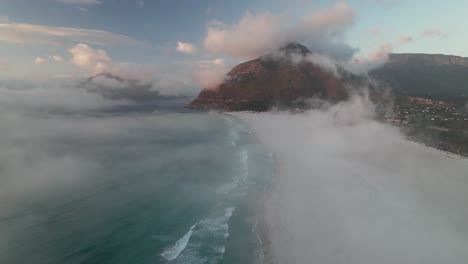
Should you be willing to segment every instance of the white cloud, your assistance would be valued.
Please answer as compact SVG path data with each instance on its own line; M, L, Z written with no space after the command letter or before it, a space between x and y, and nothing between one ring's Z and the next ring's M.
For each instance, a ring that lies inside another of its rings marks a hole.
M356 14L354 9L344 2L339 2L332 7L311 13L305 16L298 21L291 21L285 17L267 12L259 14L246 13L237 23L229 25L216 21L209 24L206 36L204 40L204 47L207 51L215 53L222 53L236 58L251 59L263 54L288 42L300 42L310 47L312 51L324 54L334 58L343 60L348 59L354 54L355 50L343 42L344 34L348 28L354 21Z
M107 31L59 27L53 27L31 24L0 23L0 41L12 43L31 44L64 45L74 43L84 43L94 45L143 45L141 42L125 35L115 34Z
M76 5L93 5L102 4L102 1L100 0L59 0L57 1L65 4Z
M468 212L466 208L468 159L444 153L407 140L399 133L398 129L371 119L373 106L367 99L353 98L349 101L322 111L317 109L298 114L291 114L284 112L256 113L240 113L234 114L248 124L256 136L273 154L277 175L265 204L264 211L269 243L267 250L276 263L347 263L351 264L400 263L464 263L468 257L466 236L459 234L466 231Z
M92 76L104 73L111 73L124 78L131 79L146 80L148 75L154 70L152 67L148 66L121 63L112 61L112 60L105 50L94 48L85 44L77 44L68 51L72 54L71 63L75 66L86 71L83 73L88 76Z
M34 63L38 64L42 64L46 62L46 60L45 59L41 57L37 57L34 61Z
M223 65L224 64L224 60L222 59L215 59L211 61L212 64L219 65Z
M227 25L217 21L210 23L204 42L204 46L207 51L215 53L221 53L238 58L253 58L260 55L273 48L278 44L274 42L284 42L285 40L282 34L282 26L284 18L280 16L276 16L270 13L256 14L246 13L237 24Z
M57 55L53 55L52 58L55 62L62 63L64 60L61 56Z
M192 72L192 77L193 81L201 87L208 89L214 89L220 84L227 78L227 74L231 67L230 65L225 64L224 60L220 59L215 59L213 60L209 60L199 61L194 64L194 68Z
M304 58L302 58L302 59L310 62L331 73L336 77L339 78L340 76L338 72L337 66L336 62L328 57L319 54L313 53L314 54L309 54Z
M201 60L196 62L199 66L204 65L223 65L225 64L225 60L223 59L214 59L212 60Z
M110 57L108 56L106 51L99 49L95 49L85 44L78 44L69 50L72 55L71 61L75 66L85 68L93 68L105 62L111 61Z
M193 44L185 42L179 41L178 40L176 50L182 53L191 54L193 54L197 52L197 47Z
M398 36L394 42L386 42L382 44L374 51L367 56L363 56L356 58L352 61L344 63L343 66L347 69L357 74L365 74L371 70L376 68L384 64L388 59L389 54L396 49L401 47L413 41L413 36Z

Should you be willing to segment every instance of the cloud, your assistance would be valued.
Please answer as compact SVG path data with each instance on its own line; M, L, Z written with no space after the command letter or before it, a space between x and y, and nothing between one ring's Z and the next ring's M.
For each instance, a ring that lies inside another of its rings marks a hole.
M57 45L64 45L78 43L84 43L94 45L101 45L105 46L114 45L144 45L144 44L130 37L105 31L99 30L80 29L76 28L54 27L45 26L33 24L27 24L5 23L0 23L0 41L19 44L34 44Z
M191 75L185 72L187 65L175 67L168 65L161 66L120 62L112 60L105 50L94 48L85 44L77 44L68 51L72 54L71 63L77 67L84 70L85 77L96 76L84 86L90 91L97 92L110 99L128 99L134 101L140 101L151 100L169 96L179 96L194 95L197 90L193 82L189 81ZM214 65L218 65L224 61L220 60L214 60L209 62ZM119 91L114 88L121 88Z
M74 5L95 5L102 4L102 1L100 0L59 0L57 1L65 4Z
M338 72L338 70L336 62L328 57L319 54L313 53L315 54L307 54L307 56L303 59L310 62L331 73L336 77L339 78L340 76Z
M300 42L308 46L313 52L317 52L340 60L345 60L350 58L356 50L348 45L344 41L344 35L349 27L354 21L357 12L345 2L340 2L331 7L314 12L303 17L298 21L290 21L287 17L272 14L268 12L257 14L253 14L248 12L236 23L228 25L218 21L211 22L208 26L207 33L204 40L204 48L209 52L226 54L233 57L245 59L251 59L264 54L289 42Z
M336 61L326 56L315 53L302 54L293 52L286 52L281 50L276 52L271 53L265 58L270 58L276 60L278 59L283 60L283 59L290 60L293 64L297 65L303 63L311 63L330 73L332 73L335 77L340 78Z
M254 15L250 13L246 13L237 24L227 25L220 22L214 22L210 23L204 42L204 47L207 51L215 53L221 53L238 58L252 58L259 56L278 45L275 41L284 42L281 30L282 22L284 18L268 13Z
M46 60L45 59L41 57L37 57L34 61L34 63L38 64L42 64L46 62Z
M55 240L55 233L49 230L48 219L55 219L53 212L62 212L63 206L88 209L84 210L73 210L72 215L67 215L68 219L84 219L93 216L97 222L123 208L120 203L109 203L108 195L92 195L98 194L111 183L119 183L143 171L153 172L158 171L164 172L182 162L190 167L199 165L201 161L209 162L220 153L216 151L209 154L203 151L207 144L181 144L179 148L169 147L162 152L160 147L180 139L180 131L190 131L187 135L198 138L207 134L214 119L205 115L172 113L156 114L142 106L133 105L132 111L123 111L121 105L112 100L106 100L99 95L71 87L52 87L48 85L43 88L23 86L19 89L0 87L0 148L7 151L0 151L0 234L1 263L23 262L30 258L18 251L4 250L10 246L12 241L31 247L41 247L41 239L31 244L30 234L24 226L38 227L41 238ZM126 201L135 195L154 194L153 186L146 184L144 174L140 186L124 185L129 187L123 192L117 188L115 193L127 195L120 201ZM39 252L40 258L53 259L58 255L47 250ZM74 231L76 226L72 223L63 225L65 230ZM109 212L96 216L93 212L102 211Z
M104 62L112 61L107 54L105 50L95 49L85 44L77 44L72 48L68 51L73 55L71 61L75 66L85 68L93 68L100 65Z
M102 73L88 79L82 83L82 87L86 89L87 91L97 93L108 99L117 100L127 100L137 102L153 101L162 98L158 90L153 89L153 83L138 80L126 79L111 73Z
M394 42L386 42L380 45L376 50L372 52L368 55L359 57L347 62L344 62L343 65L346 69L354 73L359 74L367 74L371 70L381 66L385 63L388 59L389 54L394 51L394 50L412 42L414 39L410 36L406 36L398 36Z
M468 257L468 253L465 249L468 243L459 233L466 229L466 202L468 198L465 173L468 169L468 160L441 152L407 140L396 128L374 120L373 104L365 97L354 97L349 101L320 110L316 109L297 114L282 112L258 113L235 113L236 117L247 123L257 137L272 153L277 174L274 179L264 206L264 210L268 239L266 250L275 263L349 263L353 264L398 263L463 263Z
M214 59L212 60L204 60L196 61L196 64L201 65L207 64L208 65L223 65L225 64L225 60L223 59Z
M64 61L64 60L61 56L57 55L53 55L51 56L41 57L37 57L34 61L34 63L39 64L54 62L57 63L63 63Z
M61 56L57 55L53 55L52 58L54 61L60 63L64 62L64 60Z
M195 82L201 87L205 89L213 89L215 88L224 81L227 77L226 75L228 70L226 68L222 68L216 67L217 68L209 69L200 69L196 70L192 73L192 77Z
M22 89L18 89L13 87L0 86L0 110L8 112L28 113L51 112L69 112L89 110L100 110L109 108L118 105L127 103L122 101L122 102L106 100L98 95L90 93L85 90L76 88L71 85L67 86L54 83L49 83L46 88L40 85L34 86L22 85Z
M179 41L178 40L176 50L182 53L191 54L193 54L197 52L197 49L195 45L190 43Z
M220 84L227 78L227 74L231 67L230 65L225 64L224 60L220 59L210 60L198 61L193 65L194 69L192 71L192 77L193 81L201 87L208 89L214 89Z
M137 3L140 7L144 7L145 3L143 0L138 0Z
M448 35L447 34L446 32L442 30L437 28L432 28L434 29L429 29L421 32L420 35L422 37L431 38L435 37L436 38L444 38Z

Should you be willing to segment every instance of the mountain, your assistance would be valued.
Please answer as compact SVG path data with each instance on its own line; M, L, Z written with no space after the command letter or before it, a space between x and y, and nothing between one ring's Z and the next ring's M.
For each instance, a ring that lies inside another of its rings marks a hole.
M275 106L285 106L289 107L298 105L303 98L319 97L331 101L340 101L348 98L348 87L355 82L360 81L359 77L334 64L327 63L328 68L323 66L306 47L297 43L290 43L276 52L265 55L253 60L240 64L232 69L227 75L225 81L213 89L205 89L201 91L197 98L187 106L196 109L213 109L231 111L242 111L246 110L259 111L266 111Z
M138 80L124 78L120 76L108 72L104 72L90 77L80 83L80 86L90 92L98 93L99 94L106 98L114 100L127 100L137 102L151 102L151 101L169 98L175 98L178 96L163 96L154 88L154 84L150 82L146 82Z
M369 75L374 78L388 84L396 95L420 97L439 100L466 100L468 97L468 58L456 56L442 55L418 54L391 54L388 61L381 67L370 72Z

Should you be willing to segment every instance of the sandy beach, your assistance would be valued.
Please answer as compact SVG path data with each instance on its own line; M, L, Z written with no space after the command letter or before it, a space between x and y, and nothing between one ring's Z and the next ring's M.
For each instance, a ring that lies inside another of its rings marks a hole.
M468 186L468 160L457 156L444 153L404 139L397 129L369 120L359 119L351 125L346 121L354 117L347 108L346 115L338 121L333 113L310 113L295 115L284 113L269 113L265 114L241 113L235 115L248 124L262 143L274 154L276 173L265 207L261 232L265 250L265 263L311 263L382 263L461 263L468 258L468 215L466 190Z

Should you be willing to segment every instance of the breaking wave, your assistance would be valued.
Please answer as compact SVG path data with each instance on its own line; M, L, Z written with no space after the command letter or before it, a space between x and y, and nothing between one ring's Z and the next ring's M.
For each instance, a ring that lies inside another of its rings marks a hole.
M171 261L177 258L180 254L186 247L189 241L194 229L197 225L193 225L185 235L179 240L170 248L162 253L161 256L170 261Z
M217 217L203 219L198 222L179 240L170 248L160 255L170 262L183 264L202 263L219 263L223 258L226 249L225 246L225 242L229 234L229 221L232 216L235 209L234 207L229 207L224 209L224 214Z

